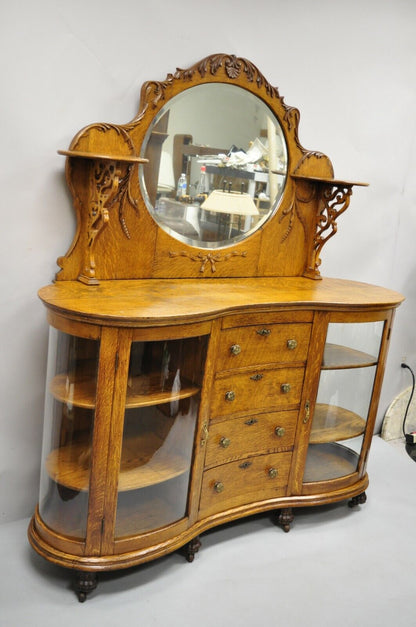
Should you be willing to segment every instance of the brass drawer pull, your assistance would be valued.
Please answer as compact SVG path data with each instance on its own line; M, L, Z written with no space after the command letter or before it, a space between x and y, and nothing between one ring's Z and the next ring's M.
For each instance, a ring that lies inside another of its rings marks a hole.
M222 448L226 448L230 446L231 442L231 440L230 439L226 437L222 437L219 444Z
M246 425L250 426L255 424L258 423L258 420L254 418L251 418L246 421L245 422Z
M278 475L278 470L275 468L270 468L268 471L268 473L269 477L273 479L277 477Z
M225 400L230 402L235 400L235 392L233 391L227 391L225 394Z
M250 379L254 381L258 381L262 379L263 377L263 375L261 374L255 374L250 377Z
M233 344L230 348L230 351L232 355L239 355L241 352L241 346L237 344Z
M215 482L214 487L215 492L219 493L223 492L224 488L224 484L223 483L218 481L219 482Z
M252 465L252 462L246 461L239 465L239 468L244 470L245 469L246 469Z
M282 427L276 427L275 430L275 435L278 437L283 437L285 434L285 429Z
M288 341L287 339L287 347L289 350L293 350L297 348L298 344L297 340L293 339L289 339Z
M289 393L291 389L291 387L289 383L283 383L285 384L281 384L281 392L285 394Z
M262 336L269 336L271 334L271 330L269 329L263 328L258 330L257 329L257 334L261 335Z

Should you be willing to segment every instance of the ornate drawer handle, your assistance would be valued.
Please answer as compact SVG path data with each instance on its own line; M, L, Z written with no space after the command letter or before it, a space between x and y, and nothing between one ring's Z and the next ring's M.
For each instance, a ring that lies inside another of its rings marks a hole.
M231 445L231 441L230 439L226 437L222 437L219 444L222 448L226 448Z
M278 475L278 470L275 468L270 468L268 471L268 473L269 477L273 479L277 477Z
M275 430L275 435L278 437L283 437L285 434L285 429L282 427L276 427Z
M230 348L230 351L232 355L239 355L241 352L241 346L237 344L233 344Z
M281 392L285 394L289 393L291 389L291 387L289 383L283 383L285 384L281 384Z
M223 492L224 488L224 484L221 482L215 482L214 487L215 492L219 493Z
M259 421L258 420L254 418L251 418L246 421L245 422L246 425L250 426L255 424Z
M262 379L263 378L263 374L255 374L250 377L250 379L254 381L258 381Z
M235 399L235 392L233 391L227 391L225 394L225 400L230 401L234 401Z
M287 347L289 350L293 350L297 348L298 344L297 340L293 339L289 339L288 341L287 339Z
M261 335L262 336L269 336L271 334L271 330L269 329L263 328L258 330L257 329L257 334Z
M252 465L252 462L248 461L246 461L239 465L239 468L244 470L245 469L246 469Z

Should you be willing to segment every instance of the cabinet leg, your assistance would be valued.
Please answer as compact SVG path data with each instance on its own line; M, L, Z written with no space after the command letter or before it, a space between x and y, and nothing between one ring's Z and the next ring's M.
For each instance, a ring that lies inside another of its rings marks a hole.
M197 536L189 542L182 548L182 552L189 563L193 563L195 554L200 550L201 544L199 536Z
M78 597L79 602L85 602L88 593L92 591L96 588L97 584L97 578L96 573L92 572L86 572L78 571L76 575L75 587L76 593Z
M366 493L364 492L355 496L348 502L348 506L351 508L358 506L356 505L361 505L365 503L367 499Z
M285 509L280 510L277 520L278 523L286 533L289 532L291 523L293 522L294 518L293 512L292 508L283 508Z

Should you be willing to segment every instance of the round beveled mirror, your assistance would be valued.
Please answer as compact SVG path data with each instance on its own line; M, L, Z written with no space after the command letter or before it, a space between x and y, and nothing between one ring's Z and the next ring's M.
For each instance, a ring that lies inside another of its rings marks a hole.
M287 175L287 149L284 134L277 118L265 102L250 92L238 86L219 83L209 83L191 87L169 100L152 121L144 139L140 156L148 159L149 163L140 167L140 185L148 210L160 227L181 242L201 248L218 248L237 243L255 232L275 213L283 192Z

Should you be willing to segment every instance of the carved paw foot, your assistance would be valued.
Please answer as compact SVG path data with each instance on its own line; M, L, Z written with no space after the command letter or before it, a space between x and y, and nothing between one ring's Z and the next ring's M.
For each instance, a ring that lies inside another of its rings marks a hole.
M291 523L293 522L294 518L293 512L292 508L285 508L280 511L280 513L277 519L278 525L282 527L282 528L286 533L289 532Z
M367 499L366 493L364 492L354 497L348 502L348 506L351 508L361 505L365 503Z
M83 572L79 571L81 572L77 572L75 587L79 602L85 602L88 593L92 591L96 588L97 584L97 578L96 573L88 572Z
M193 539L183 547L182 552L189 563L193 563L195 554L200 550L201 544L199 537L197 535L197 537Z

